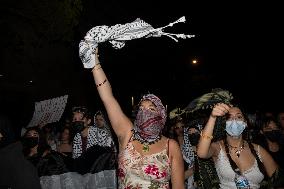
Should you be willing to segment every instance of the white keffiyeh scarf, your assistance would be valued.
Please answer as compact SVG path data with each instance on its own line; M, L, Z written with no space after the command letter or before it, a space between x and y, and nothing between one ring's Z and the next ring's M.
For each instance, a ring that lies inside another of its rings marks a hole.
M175 24L181 22L185 22L185 18L184 16L172 23L171 23L166 26L158 28L154 28L149 24L142 20L138 18L134 21L130 23L122 24L117 24L113 26L105 26L105 25L93 27L92 29L88 31L86 35L79 45L79 55L85 68L93 68L96 64L95 60L95 56L94 52L98 45L100 43L108 41L112 44L113 48L120 49L125 46L125 41L144 37L148 38L149 37L160 37L163 35L167 36L171 38L177 42L177 38L184 38L182 39L194 37L194 35L176 34L167 33L162 30L167 27L171 27Z
M184 129L184 142L182 146L181 145L182 155L183 153L183 158L187 163L188 164L188 168L190 168L194 166L194 152L192 148L193 148L190 142L189 137L189 128L187 127L185 128Z
M114 146L114 141L106 130L101 129L91 126L88 131L87 142L87 149L95 145L110 147ZM74 159L79 157L81 156L83 151L82 148L82 141L81 134L79 133L77 133L74 138L73 143L73 157Z

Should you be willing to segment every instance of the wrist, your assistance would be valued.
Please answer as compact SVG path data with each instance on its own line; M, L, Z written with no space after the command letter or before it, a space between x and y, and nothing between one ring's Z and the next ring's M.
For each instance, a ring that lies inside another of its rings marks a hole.
M97 62L93 68L100 67L101 67L101 66L100 62Z
M210 114L210 118L216 119L217 117L217 116Z
M202 139L212 140L214 138L212 137L214 136L203 133L203 130L202 132L201 130L200 135Z
M102 68L100 63L98 63L92 68L91 72L96 71L94 70L98 70Z

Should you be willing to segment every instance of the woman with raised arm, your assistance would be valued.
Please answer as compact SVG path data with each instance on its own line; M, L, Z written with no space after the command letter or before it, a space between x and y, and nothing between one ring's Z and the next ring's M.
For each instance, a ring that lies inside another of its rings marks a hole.
M278 166L266 150L260 146L252 143L245 139L243 132L247 127L247 122L241 110L237 107L230 106L223 103L219 103L214 106L206 125L201 133L201 135L197 150L198 157L205 158L213 157L215 163L215 167L220 180L220 189L246 188L255 189L261 187L261 183L264 178L271 178L275 181L278 174ZM214 142L210 142L213 138L213 132L217 118L226 115L226 125L225 127L226 135L223 140L221 140Z
M131 121L123 112L112 92L111 86L106 76L98 59L97 48L96 51L96 65L93 67L92 72L99 95L105 107L113 129L118 138L119 143L118 178L118 184L120 189L129 188L152 189L150 188L161 189L166 189L170 188L170 182L172 189L184 189L184 177L183 158L179 146L176 141L169 139L162 135L162 130L166 121L166 110L161 101L157 96L150 94L143 96L139 104L139 110L134 125Z

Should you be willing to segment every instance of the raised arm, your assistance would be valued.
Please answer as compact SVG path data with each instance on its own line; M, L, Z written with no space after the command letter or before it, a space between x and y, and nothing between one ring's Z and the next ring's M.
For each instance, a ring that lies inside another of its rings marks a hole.
M225 115L229 110L231 108L227 105L222 103L215 105L205 126L201 133L201 135L197 148L197 155L201 158L210 158L214 154L214 150L217 148L213 148L212 145L211 141L213 138L213 132L217 117Z
M125 141L128 140L131 135L131 130L133 126L132 122L130 120L123 112L119 104L113 95L112 91L111 86L103 70L98 58L98 48L96 51L96 60L97 64L95 66L92 70L92 72L97 89L100 97L104 105L108 115L111 124L118 138L120 145L124 145Z

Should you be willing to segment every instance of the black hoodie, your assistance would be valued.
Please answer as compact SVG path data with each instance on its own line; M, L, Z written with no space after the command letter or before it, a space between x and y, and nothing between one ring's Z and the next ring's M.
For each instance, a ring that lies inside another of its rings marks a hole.
M22 146L21 142L15 140L14 134L12 130L11 125L8 119L0 116L0 131L3 136L0 142L0 189L39 189L41 188L39 179L36 168L27 160L25 158L22 152Z

